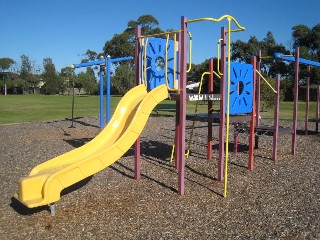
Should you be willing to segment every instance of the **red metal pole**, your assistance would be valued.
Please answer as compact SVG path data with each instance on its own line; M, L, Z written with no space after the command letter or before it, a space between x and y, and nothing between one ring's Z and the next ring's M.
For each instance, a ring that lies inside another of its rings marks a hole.
M309 109L310 93L310 66L307 66L307 77L306 82L307 80L306 93L306 106L305 123L305 133L306 135L308 134L308 130L309 114Z
M220 93L220 111L219 132L219 150L218 169L218 181L222 181L224 177L224 159L225 137L225 101L226 93L225 95L226 89L226 38L225 29L221 27L221 39L223 39L221 42L221 65L220 63L221 68L221 72L223 75L221 76Z
M279 122L279 113L280 95L280 75L277 75L276 78L276 89L277 93L275 93L274 104L275 104L274 111L274 124L273 143L273 147L272 158L275 162L277 159L277 142L278 138Z
M293 116L292 143L292 152L291 150L292 155L295 155L296 151L296 139L297 123L298 105L298 92L299 74L299 47L296 47L295 52L295 70L294 89L294 103Z
M248 168L249 170L253 170L254 154L255 135L255 113L255 102L256 78L256 57L254 57L251 59L251 63L253 66L253 93L252 110L250 124L249 144L249 153Z
M260 75L255 73L253 74L256 74L256 122L255 124L257 127L260 126L260 98L261 79ZM261 69L261 50L259 50L258 57L259 57L257 63L257 70L260 71Z
M141 56L140 51L141 47L140 45L140 41L139 37L141 36L141 26L137 25L135 29L136 42L135 43L135 59L134 57L135 64L135 84L138 85L140 84L141 74ZM140 136L139 136L136 141L135 146L135 178L136 180L140 180L141 178L141 168L140 149Z
M319 114L320 110L319 112L320 100L320 86L318 82L317 94L317 98L316 111L316 132L318 133L319 118Z
M187 45L186 38L187 40L187 18L183 17L181 19L181 50L180 48L181 54L181 63L179 67L180 69L179 93L180 107L179 117L180 123L179 139L180 143L180 148L178 154L179 165L178 184L178 195L184 195L185 189L185 151L185 141L186 119L186 87L187 77L186 73L187 67L186 61Z
M176 100L176 119L175 136L175 165L177 170L179 170L179 165L180 161L178 160L179 158L178 154L180 151L180 145L181 147L180 140L180 117L179 119L180 111L180 101L178 100Z
M235 130L234 131L234 153L237 154L238 150L238 134L239 136L238 131L238 125L239 125L238 123L234 123L233 125Z
M175 137L175 166L178 171L179 169L180 160L178 154L180 151L181 144L180 143L180 133L181 129L180 122L180 100L178 99L176 99L176 118ZM182 62L181 61L181 39L182 37L180 33L178 36L179 49L178 54L179 54L178 61L179 61L178 66L181 66ZM179 75L179 86L180 88L181 75Z
M208 122L208 130L207 149L207 158L208 160L212 160L212 123L210 122ZM213 60L212 58L209 62L209 72L210 72L208 84L208 94L213 94L213 85L214 81L213 74L214 69L213 68ZM212 111L213 102L214 101L210 100L208 102L208 113L209 115L212 114L213 110Z

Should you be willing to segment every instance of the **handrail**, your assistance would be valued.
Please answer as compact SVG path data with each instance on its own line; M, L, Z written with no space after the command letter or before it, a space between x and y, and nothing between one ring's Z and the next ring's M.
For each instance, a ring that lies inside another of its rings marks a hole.
M139 36L138 38L142 38L151 37L160 36L169 34L178 33L182 32L182 30L173 30L175 31L171 31L154 34L144 35Z
M147 78L146 80L147 73L146 73L147 71L147 67L146 54L147 51L146 51L148 43L148 39L149 41L148 36L145 40L144 47L144 56L143 61L144 65L143 70L143 75L142 80L145 84L147 87Z
M222 74L218 74L217 72L213 71L213 72L217 78L218 77L221 81L221 78Z
M193 120L190 136L188 143L188 148L186 149L188 149L186 154L186 158L188 158L190 153L191 144L193 136L194 129L195 125L195 120ZM204 72L203 74L202 72L200 83L199 85L198 94L201 94L202 87L203 81L204 76L210 74L210 72ZM195 113L197 113L198 109L198 107L199 101L196 102L196 106L194 112Z
M219 22L225 19L226 19L230 22L231 20L235 23L238 28L239 29L231 29L230 27L230 32L237 32L245 30L245 28L239 24L237 20L233 17L230 15L224 15L217 19L215 18L201 18L189 20L187 20L187 23L190 23L202 21L208 21Z
M220 61L221 49L220 45L221 47L221 41L224 39L220 38L218 41L217 49L218 47L217 52L218 56L217 61L217 70L220 75L224 75L220 72Z
M187 32L189 36L189 66L186 72L189 73L191 71L192 65L192 36L191 32L187 31Z
M144 47L144 59L143 57L144 65L144 78L146 78L146 73L147 67L146 58L147 46L149 38L150 37L166 35L165 55L165 78L166 84L168 91L176 92L180 90L177 88L175 88L175 84L176 68L176 42L176 34L182 32L182 30L174 30L176 31L171 31L155 34L141 36L137 37L141 39L145 38L146 39ZM173 80L174 88L170 88L169 86L168 79L168 45L170 34L174 34L174 45L173 49L174 53L174 63L173 76ZM190 44L192 47L192 38L191 36L190 39ZM190 49L189 57L191 60L191 51ZM190 71L191 67L191 63L190 66L188 70ZM190 35L192 34L188 32L190 37Z
M277 92L272 86L264 77L257 69L256 71L259 75L267 84L272 90L274 93L278 93Z
M170 34L167 34L166 38L165 53L165 78L166 84L168 91L177 92L180 90L175 88L171 88L169 87L168 74L168 48L169 38ZM175 42L174 44L173 50L174 52L174 64L176 60L176 55ZM176 73L174 69L173 76L173 85L174 87L175 77Z

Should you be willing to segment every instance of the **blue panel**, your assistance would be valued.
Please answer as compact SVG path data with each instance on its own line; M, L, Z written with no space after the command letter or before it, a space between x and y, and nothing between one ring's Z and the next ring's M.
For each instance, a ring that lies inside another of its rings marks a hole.
M165 52L166 44L166 39L160 38L150 37L148 41L147 52L147 80L148 90L155 88L160 85L166 84L165 74L165 70L166 50ZM174 80L173 76L174 68L174 41L169 39L168 46L168 67L167 74L169 86L170 88L174 88ZM175 67L178 69L178 66ZM177 80L177 75L176 78Z
M250 64L246 64L235 62L231 62L231 68L230 91L230 114L243 114L252 112L253 96L253 66ZM226 95L227 93L227 84L226 86Z

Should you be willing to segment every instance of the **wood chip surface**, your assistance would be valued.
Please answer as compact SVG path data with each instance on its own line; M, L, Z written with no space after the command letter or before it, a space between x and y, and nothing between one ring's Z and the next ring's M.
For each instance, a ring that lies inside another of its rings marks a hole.
M180 197L177 193L178 175L173 163L170 163L171 148L173 143L175 118L171 117L151 117L141 135L141 181L134 180L134 152L132 148L122 158L109 167L65 191L63 195L56 205L56 215L51 217L47 207L28 209L11 198L18 189L18 179L29 174L30 170L35 166L56 156L80 146L89 141L99 133L98 118L77 118L75 124L76 128L68 128L71 124L70 120L35 122L0 126L0 239L182 239L320 239L320 134L310 131L310 135L304 135L304 122L299 122L297 140L297 152L295 156L291 155L291 134L279 135L277 163L272 161L272 136L262 135L259 139L259 149L255 149L254 171L247 170L248 152L248 133L239 134L238 154L233 154L233 131L230 132L230 142L228 192L227 198L223 198L223 182L216 181L218 150L218 127L213 127L213 161L206 160L207 130L204 123L197 123L191 149L191 154L186 163L185 195ZM280 122L280 126L291 127L292 122ZM273 124L269 120L264 120L264 124ZM310 130L314 130L314 124L310 123Z

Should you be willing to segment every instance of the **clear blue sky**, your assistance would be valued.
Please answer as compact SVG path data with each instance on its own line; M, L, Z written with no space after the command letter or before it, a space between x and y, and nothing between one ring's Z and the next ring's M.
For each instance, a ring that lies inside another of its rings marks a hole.
M29 56L35 63L38 68L42 69L42 60L48 57L52 58L58 72L64 67L80 61L81 55L88 49L101 53L105 42L113 37L117 33L122 33L130 20L136 20L140 15L151 14L159 21L161 29L166 30L170 28L179 29L181 16L185 16L189 19L204 17L218 18L223 15L228 14L234 16L242 26L246 28L245 32L233 34L233 41L239 39L245 41L251 36L256 36L259 40L263 39L268 31L272 32L277 42L286 45L291 39L291 27L303 23L311 28L320 22L319 14L320 0L291 1L287 0L270 0L266 1L254 0L205 0L185 1L163 0L159 1L143 0L138 1L122 0L117 1L101 0L92 1L72 0L65 1L61 0L50 1L42 0L0 0L0 21L1 25L0 42L0 58L9 57L19 62L22 54ZM223 23L204 22L189 24L189 28L193 36L194 44L194 62L199 63L206 59L216 55L216 43L220 33L220 29L227 21Z

